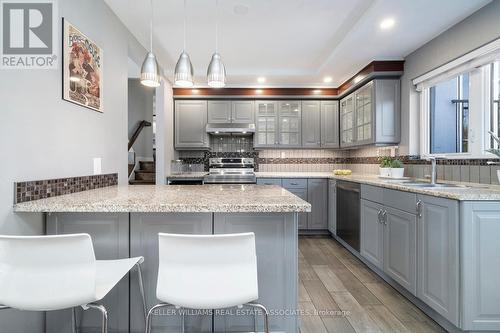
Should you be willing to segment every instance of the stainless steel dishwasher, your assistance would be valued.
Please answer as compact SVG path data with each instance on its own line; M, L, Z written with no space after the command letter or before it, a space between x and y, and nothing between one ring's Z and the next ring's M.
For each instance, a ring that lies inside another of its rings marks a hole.
M348 244L354 249L359 252L360 250L360 184L351 182L337 181L337 236Z

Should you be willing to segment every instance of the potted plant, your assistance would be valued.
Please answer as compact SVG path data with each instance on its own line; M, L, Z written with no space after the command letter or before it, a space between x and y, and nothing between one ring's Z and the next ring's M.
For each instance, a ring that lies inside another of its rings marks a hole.
M384 177L391 177L391 167L393 158L386 156L384 156L379 159L380 160L379 171L379 176Z
M403 178L404 176L404 165L401 161L397 159L393 159L391 162L391 177L396 178Z
M499 149L495 149L494 148L487 150L487 151L495 155L499 158L500 158L500 148ZM495 135L492 131L489 131L489 133L493 139L497 142L498 146L500 147L500 138ZM500 170L497 170L497 176L500 183Z

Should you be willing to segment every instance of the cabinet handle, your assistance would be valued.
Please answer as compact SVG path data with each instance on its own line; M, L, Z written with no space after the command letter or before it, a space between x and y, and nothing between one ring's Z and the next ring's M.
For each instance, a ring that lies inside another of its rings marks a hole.
M300 184L292 182L292 183L289 184L296 186Z
M382 214L382 218L384 225L387 225L387 212L385 209Z
M377 216L378 214L378 222L381 223L382 223L382 219L381 215L382 213L382 209L379 209Z
M422 201L420 200L418 200L416 204L417 217L418 216L420 219L422 216Z

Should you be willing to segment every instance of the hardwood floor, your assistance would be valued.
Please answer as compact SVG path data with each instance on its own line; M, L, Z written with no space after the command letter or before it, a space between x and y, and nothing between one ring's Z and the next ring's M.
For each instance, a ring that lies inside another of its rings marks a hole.
M301 333L338 333L393 332L398 333L419 332L446 332L445 330L375 274L358 259L332 238L322 237L299 237L299 307L304 313L300 319L300 327Z

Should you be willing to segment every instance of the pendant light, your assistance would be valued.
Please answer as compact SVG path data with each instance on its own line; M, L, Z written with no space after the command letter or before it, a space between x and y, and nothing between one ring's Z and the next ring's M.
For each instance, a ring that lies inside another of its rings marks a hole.
M150 22L150 50L147 54L145 59L143 62L141 69L141 84L150 87L159 87L160 83L159 67L157 62L156 57L153 52L153 4L152 0L150 2L151 11Z
M220 55L217 51L218 51L218 0L216 0L216 8L215 43L215 51L211 59L207 72L207 80L210 87L216 88L220 88L225 86L226 76L226 71Z
M184 0L184 22L183 45L183 50L179 58L175 67L174 76L174 84L178 86L185 87L191 87L194 85L193 78L193 67L191 63L190 58L187 52L185 51L186 47L186 0Z

